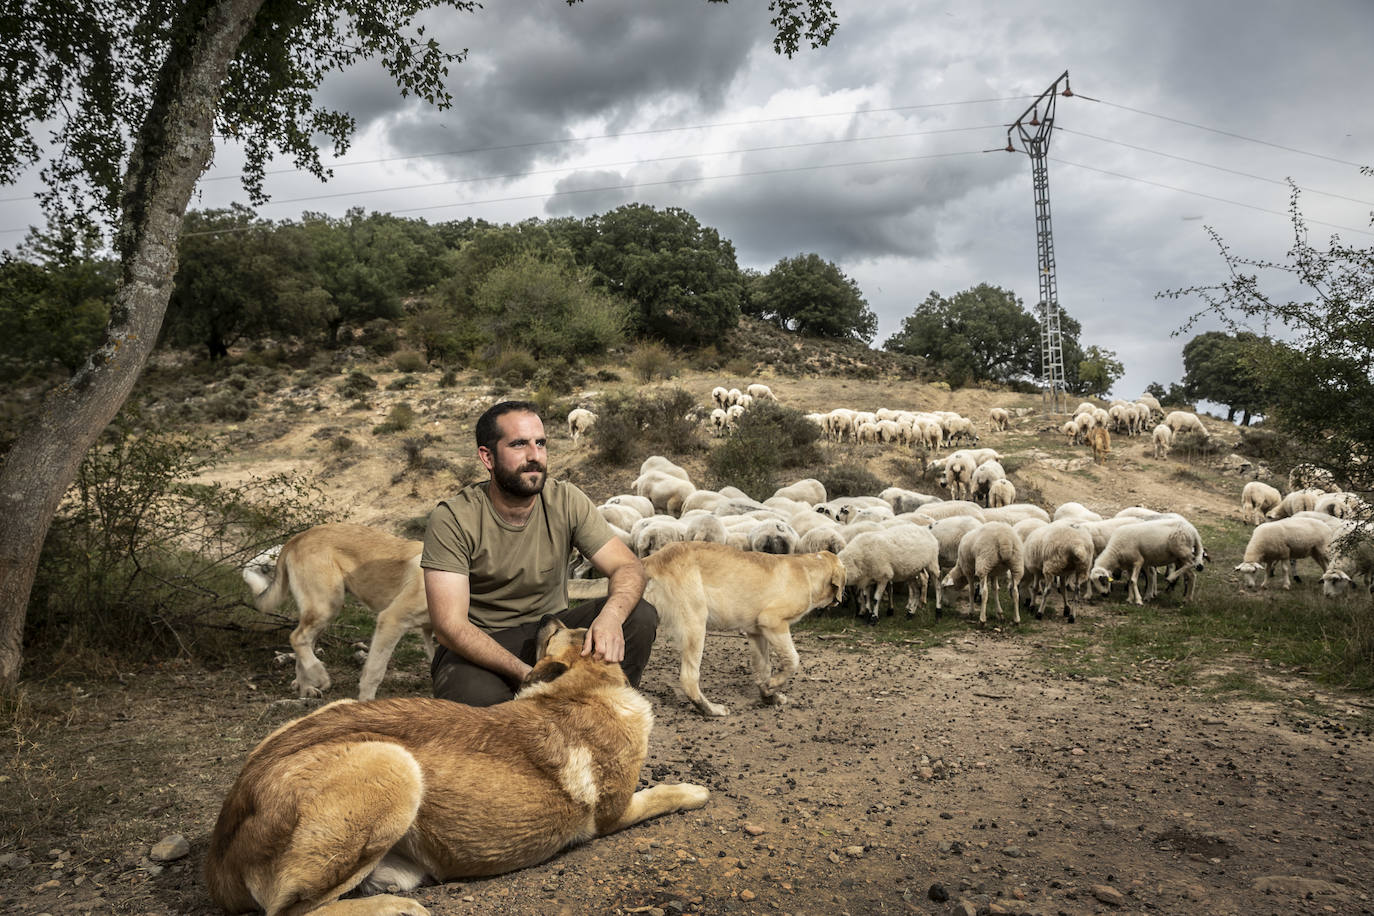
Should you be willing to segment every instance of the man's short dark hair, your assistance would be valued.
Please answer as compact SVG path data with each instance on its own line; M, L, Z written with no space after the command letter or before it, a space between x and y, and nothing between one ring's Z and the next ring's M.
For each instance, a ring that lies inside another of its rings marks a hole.
M529 401L510 400L497 403L488 409L479 417L475 429L475 436L478 447L494 451L500 437L500 430L497 420L505 414L515 412L527 412L538 416L539 411L537 405Z

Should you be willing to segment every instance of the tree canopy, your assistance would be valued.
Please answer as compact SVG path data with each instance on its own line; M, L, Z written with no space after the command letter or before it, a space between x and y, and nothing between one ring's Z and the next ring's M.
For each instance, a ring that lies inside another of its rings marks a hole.
M933 290L903 323L901 329L884 343L884 349L920 356L945 373L952 384L960 385L978 381L991 381L1005 384L1040 377L1040 333L1038 320L1023 307L1021 300L1008 290L984 283L948 298ZM1064 366L1073 368L1066 381L1070 390L1078 390L1077 372L1084 355L1078 342L1082 326L1068 315L1061 313Z
M877 318L869 307L856 282L844 274L833 262L825 261L818 254L810 253L782 259L767 274L751 279L747 306L750 313L787 329L810 335L870 342L877 330Z
M1203 399L1228 406L1227 421L1233 421L1237 412L1242 413L1242 425L1249 425L1251 413L1264 412L1270 394L1263 368L1267 361L1269 349L1283 345L1247 331L1239 331L1233 334L1213 330L1196 336L1184 346L1182 354L1185 371L1183 382L1184 391L1190 400Z

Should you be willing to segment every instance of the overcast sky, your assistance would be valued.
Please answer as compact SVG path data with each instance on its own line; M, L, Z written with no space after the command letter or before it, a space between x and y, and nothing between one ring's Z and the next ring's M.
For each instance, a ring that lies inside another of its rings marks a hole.
M814 251L856 279L879 320L878 347L933 289L947 296L985 281L1011 290L1030 307L1039 299L1030 159L1004 150L1008 125L1066 69L1075 97L1058 99L1049 170L1060 305L1083 324L1082 342L1114 349L1127 368L1114 393L1134 398L1148 382L1180 380L1183 337L1170 336L1201 303L1155 299L1161 290L1220 281L1226 269L1204 227L1213 227L1237 253L1280 259L1291 243L1286 178L1300 185L1313 236L1373 243L1374 179L1360 176L1357 164L1374 164L1374 119L1370 107L1374 4L1368 0L1156 0L927 3L910 0L834 0L841 24L829 47L784 58L773 53L763 0L708 5L700 0L543 0L494 4L474 14L428 17L428 33L470 56L450 71L454 106L443 113L401 97L378 67L366 66L328 80L321 100L358 118L359 134L326 186L278 162L262 217L299 218L303 210L340 214L353 205L437 222L474 216L497 222L598 213L632 201L684 208L734 242L740 264L766 271L781 258ZM242 202L236 150L222 146L193 208ZM38 222L36 206L7 202L0 231ZM0 242L11 247L23 236L9 231Z

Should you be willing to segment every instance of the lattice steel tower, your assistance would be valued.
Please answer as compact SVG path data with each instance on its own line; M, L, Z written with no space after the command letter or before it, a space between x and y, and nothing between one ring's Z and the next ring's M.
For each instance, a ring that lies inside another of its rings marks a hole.
M1049 193L1047 155L1054 122L1056 100L1059 95L1072 97L1067 69L1009 128L1006 150L1014 153L1013 131L1031 160L1034 192L1040 299L1036 309L1040 327L1042 363L1042 405L1047 412L1067 412L1067 400Z

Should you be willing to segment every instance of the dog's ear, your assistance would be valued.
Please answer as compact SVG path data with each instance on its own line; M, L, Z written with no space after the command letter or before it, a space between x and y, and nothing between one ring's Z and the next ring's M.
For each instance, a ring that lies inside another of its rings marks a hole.
M846 582L846 571L843 564L837 557L832 560L832 567L831 584L834 588L835 592L834 603L838 604L843 601L844 589Z
M552 681L558 678L569 670L568 665L550 658L544 658L531 669L522 682L522 686L528 686L534 684Z
M549 642L555 633L568 628L564 623L552 614L546 614L541 618L540 625L536 639L536 658L542 658L546 653Z

